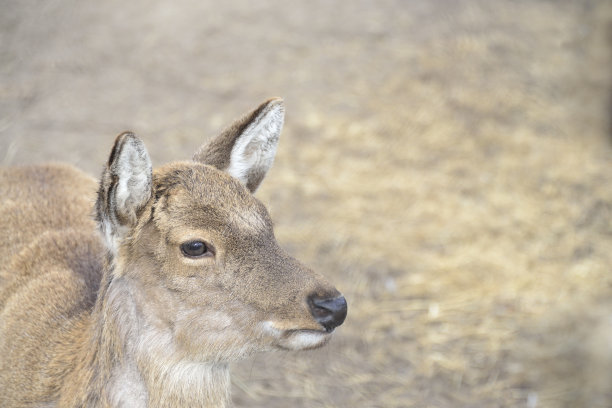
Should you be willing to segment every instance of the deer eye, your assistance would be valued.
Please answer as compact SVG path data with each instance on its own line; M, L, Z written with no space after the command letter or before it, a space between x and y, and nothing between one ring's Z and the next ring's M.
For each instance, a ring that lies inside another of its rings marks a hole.
M212 255L212 251L207 244L201 241L190 241L182 244L181 246L181 250L183 254L189 257L200 257L206 255Z

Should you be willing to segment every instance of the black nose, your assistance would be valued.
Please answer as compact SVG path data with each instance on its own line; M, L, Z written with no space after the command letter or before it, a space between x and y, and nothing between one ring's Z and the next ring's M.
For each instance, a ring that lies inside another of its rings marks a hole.
M333 331L335 328L343 323L347 314L347 304L346 300L343 296L339 296L331 298L327 297L320 297L314 294L308 297L308 302L311 313L315 320L319 323L329 332Z

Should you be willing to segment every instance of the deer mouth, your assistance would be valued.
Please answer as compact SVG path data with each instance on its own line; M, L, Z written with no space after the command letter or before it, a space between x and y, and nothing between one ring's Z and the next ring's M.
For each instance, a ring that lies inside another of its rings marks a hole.
M264 331L273 337L273 346L279 349L284 350L296 351L314 349L324 346L331 339L332 331L311 329L281 329L275 326L273 322L268 321L263 324Z
M288 330L283 332L279 340L277 345L280 349L296 351L299 350L306 350L315 349L324 346L331 338L331 332L318 330L306 329L299 329L297 330Z

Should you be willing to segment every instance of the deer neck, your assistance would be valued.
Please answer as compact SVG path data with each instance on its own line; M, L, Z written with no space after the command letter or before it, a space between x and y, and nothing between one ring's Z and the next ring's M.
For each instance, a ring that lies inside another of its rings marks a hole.
M128 279L120 277L112 280L101 291L92 318L96 329L93 340L101 350L96 356L96 360L93 365L99 367L100 371L106 373L107 382L102 393L110 406L150 407L231 407L229 392L230 388L229 368L227 363L200 361L192 361L180 357L171 328L151 318L147 313L147 300L140 295L135 284Z

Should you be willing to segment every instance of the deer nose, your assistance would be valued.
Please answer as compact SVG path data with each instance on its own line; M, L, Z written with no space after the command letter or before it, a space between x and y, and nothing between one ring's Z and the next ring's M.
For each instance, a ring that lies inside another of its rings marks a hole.
M347 303L344 296L330 297L321 297L315 294L309 296L308 301L310 311L315 320L325 328L327 332L330 332L343 323L347 314Z

